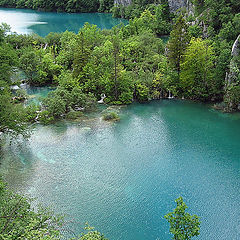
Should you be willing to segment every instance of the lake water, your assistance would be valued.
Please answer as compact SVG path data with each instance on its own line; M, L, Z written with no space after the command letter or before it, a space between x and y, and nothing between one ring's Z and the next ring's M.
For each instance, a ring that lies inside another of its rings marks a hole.
M113 18L111 14L101 13L88 13L74 14L62 13L44 12L40 12L32 10L24 9L12 9L0 8L0 23L4 22L10 25L13 32L16 32L21 34L36 33L43 37L52 32L63 32L67 30L72 31L77 33L84 24L86 22L97 25L100 29L109 29L118 24L123 23L125 24L129 22L123 19L119 19Z
M51 206L58 212L67 214L66 218L69 222L69 228L77 233L81 232L81 228L86 221L104 234L111 240L142 240L171 239L169 232L169 226L163 216L175 207L174 200L181 195L189 207L188 212L201 216L201 235L195 239L208 240L235 240L240 239L240 205L239 201L240 191L240 114L222 114L203 104L177 100L154 101L146 104L135 104L122 108L120 114L121 118L120 122L112 124L104 122L97 116L93 119L73 123L61 122L48 126L37 125L29 142L21 146L4 147L1 157L0 172L12 187L26 193Z

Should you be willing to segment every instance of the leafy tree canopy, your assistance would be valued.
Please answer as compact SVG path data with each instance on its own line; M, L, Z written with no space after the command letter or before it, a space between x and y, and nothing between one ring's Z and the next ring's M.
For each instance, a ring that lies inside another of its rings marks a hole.
M164 216L170 224L170 231L173 235L173 239L176 240L189 240L193 238L194 237L199 235L200 225L199 217L196 215L191 215L185 211L187 208L186 204L183 201L183 199L184 198L180 197L174 201L177 203L177 206L173 211Z

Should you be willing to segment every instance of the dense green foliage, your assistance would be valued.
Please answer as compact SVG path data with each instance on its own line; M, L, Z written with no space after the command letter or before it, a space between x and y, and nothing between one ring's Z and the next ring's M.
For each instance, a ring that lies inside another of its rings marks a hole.
M212 56L214 60L209 66L213 68L213 80L211 86L215 85L215 95L214 99L222 100L224 97L224 103L221 107L226 111L234 111L238 109L239 99L238 91L239 81L236 80L232 81L230 85L224 81L227 72L233 71L233 75L237 76L239 71L239 65L236 63L234 68L230 69L233 62L231 59L231 50L234 42L240 33L240 5L239 1L217 0L208 0L202 1L198 0L194 1L195 5L195 16L191 19L189 19L190 23L195 27L193 28L200 30L197 34L195 30L195 37L201 37L209 40L208 45L213 47L214 57ZM208 94L210 98L211 94Z
M153 15L154 15L153 20L151 24L152 25L151 30L158 35L167 35L170 33L171 27L171 19L173 18L174 14L170 12L169 5L167 0L160 0L156 2L157 1L149 1L135 0L129 5L124 6L122 5L115 5L112 9L113 17L120 17L122 18L134 20L135 18L139 18L143 12L147 10L148 11Z
M111 30L101 30L94 26L87 24L77 34L70 32L60 33L50 33L45 39L35 35L28 35L6 34L9 30L8 25L2 25L0 29L0 89L1 93L0 100L1 107L0 114L1 132L15 134L26 134L27 121L39 120L44 123L48 123L56 119L63 117L71 119L81 116L80 112L92 110L102 94L106 94L105 103L120 104L129 104L133 101L143 102L153 99L175 96L204 101L225 101L222 105L226 111L234 111L239 109L239 61L239 56L231 59L231 47L239 32L239 4L234 2L210 0L206 1L195 1L195 15L187 15L183 12L174 19L170 13L167 1L160 1L159 4L153 5L149 2L132 2L142 6L137 14L132 15L128 26L117 26ZM42 86L52 84L59 87L44 100L39 114L34 113L34 106L24 110L21 104L16 105L10 89L14 73L17 69L23 71L30 85ZM166 47L159 36L168 33L172 29L168 43ZM230 84L225 83L226 74L230 66L233 78ZM101 1L102 9L110 9L111 2ZM138 7L131 8L137 11ZM175 22L172 26L171 21Z
M152 0L147 0L149 1L143 0L132 0L130 5L115 5L112 10L114 16L128 19L132 19L136 17L140 17L141 13L145 10L148 9L151 11L159 11L157 10L160 7L162 9L164 18L166 20L171 16L169 7L168 0L156 0L158 1Z
M14 103L9 92L5 88L4 90L0 90L0 134L10 134L10 135L15 136L20 134L24 136L27 136L29 132L28 131L28 120L26 114L26 110L22 105L14 104ZM2 136L0 135L0 140Z
M70 0L66 1L66 0L61 1L57 0L46 1L36 0L27 0L29 1L21 0L0 0L0 6L4 7L25 8L33 9L38 10L50 11L67 12L95 12L98 10L99 6L99 0L80 0L76 1L74 0Z
M172 239L177 240L189 240L193 238L191 237L197 236L199 235L200 225L199 217L196 215L191 215L185 211L187 208L186 204L183 201L182 197L180 197L174 201L177 203L177 206L173 211L164 216L170 224L170 231L173 235Z
M186 50L181 63L180 81L180 85L183 91L183 96L190 98L196 98L202 100L210 100L217 93L217 89L216 82L214 78L214 58L215 56L213 51L213 47L209 46L208 40L196 39L192 38Z
M16 53L10 44L5 42L6 34L6 30L7 30L5 25L1 25L0 28L1 37L0 48L0 107L0 143L4 133L10 135L15 136L20 134L26 136L28 135L28 127L26 115L26 109L21 105L14 104L14 101L11 94L10 90L11 80L11 76L14 72L14 70L18 65L17 57Z
M95 109L96 105L96 100L92 94L87 94L83 93L80 87L74 87L73 89L69 90L60 86L55 90L50 93L49 93L47 98L44 99L42 103L42 107L44 111L40 114L40 121L44 123L52 122L50 121L56 119L57 119L63 116L64 115L66 115L68 119L74 119L78 117L76 116L81 116L81 114L78 114L77 111L91 111Z
M161 39L155 37L152 27L154 26L155 18L149 11L144 11L140 18L134 20L126 27L123 26L117 27L112 30L101 30L94 26L87 24L77 34L70 32L66 32L59 35L50 34L44 39L34 36L29 36L29 40L22 44L18 44L20 36L15 37L11 35L6 37L6 41L17 49L15 51L19 58L19 69L25 73L28 83L32 85L44 85L53 84L57 85L69 95L73 96L72 91L81 93L89 99L94 96L98 99L103 92L107 97L104 102L110 102L116 104L129 104L135 99L141 102L146 101L151 98L152 84L156 73L159 67L158 63L163 57L164 49L164 45ZM57 116L76 108L85 108L92 100L83 100L82 104L73 102L64 98L65 103L55 100L62 109L58 114L51 114ZM57 98L56 94L54 97L50 97L44 102L50 102L50 99ZM44 103L45 107L50 109L50 106ZM23 40L28 36L22 35Z
M25 197L14 193L6 188L5 184L0 180L0 239L12 240L13 239L41 239L52 240L59 239L60 235L57 229L61 224L60 218L54 216L53 213L43 208L39 207L37 211L34 211L30 203L31 201Z
M172 96L204 101L223 101L222 106L227 111L235 111L239 109L240 99L240 56L231 57L231 49L235 40L240 33L240 5L239 1L217 0L194 1L195 11L193 15L183 12L175 17L170 13L167 1L156 2L135 0L130 6L116 6L112 9L114 16L129 18L129 25L116 27L111 30L100 30L96 26L87 24L76 34L72 32L56 33L50 33L45 39L35 35L27 35L7 34L9 28L5 25L0 25L0 139L4 135L19 135L27 136L29 132L29 122L39 121L46 124L63 117L70 119L81 117L84 111L92 111L95 107L102 94L106 94L105 103L117 104L129 104L134 101L143 102L153 99L158 99ZM0 181L0 239L59 239L59 231L57 227L60 222L48 212L40 209L36 212L31 207L29 200L6 189L5 185ZM0 0L0 5L8 7L23 7L37 9L73 12L110 11L113 5L113 1L103 0L99 1L10 1ZM199 234L199 220L196 215L192 216L186 212L186 205L180 197L177 201L177 208L164 217L170 222L170 232L174 235L174 239L188 239ZM11 90L11 86L20 82L14 82L14 75L18 69L23 71L27 79L28 84L38 86L52 85L57 87L42 102L41 106L34 106L24 107L21 103L17 104L16 97L25 98L25 94L21 91L15 93ZM82 235L79 239L106 239L99 232L91 230L87 233ZM116 113L111 112L102 116L106 120L120 119ZM167 45L158 37L170 33L170 37ZM225 76L231 70L232 82L226 84Z
M40 206L34 208L30 205L32 205L32 200L22 195L15 193L7 188L5 182L4 184L0 178L0 239L9 240L17 239L34 240L58 240L62 239L61 234L61 228L64 222L62 217L56 215L51 211L47 209ZM83 233L77 238L73 238L76 240L107 240L102 234L95 230L91 227L87 226L85 229L85 233Z
M184 18L183 15L180 15L177 20L173 27L173 29L171 32L170 37L167 48L169 52L168 55L169 62L174 69L180 74L180 64L181 64L184 53L188 45L190 40L190 36L188 31L188 27Z

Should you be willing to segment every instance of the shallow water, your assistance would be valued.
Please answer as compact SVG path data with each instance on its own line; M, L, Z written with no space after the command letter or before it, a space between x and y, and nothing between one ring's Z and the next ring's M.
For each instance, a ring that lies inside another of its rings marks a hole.
M80 227L87 221L111 240L140 240L171 239L168 224L163 216L175 207L174 199L182 195L189 208L189 212L201 216L201 235L196 239L209 240L221 239L232 240L240 238L240 224L239 220L240 206L239 202L240 190L240 114L229 115L218 112L203 104L176 100L165 100L142 104L133 104L122 109L120 122L112 124L102 122L99 117L78 123L60 122L54 125L46 126L37 125L29 142L21 147L12 146L11 148L5 146L1 159L0 172L12 187L28 194L53 207L56 211L67 214L66 219L72 222L67 226L77 233L81 231Z
M22 9L14 9L0 8L0 23L4 22L10 25L12 31L22 34L35 33L41 36L45 36L51 32L63 32L67 30L72 31L77 33L82 26L87 22L97 25L100 29L110 29L114 26L123 23L125 24L129 22L123 19L119 19L113 18L111 14L101 13L85 13L77 14L46 12L41 12L32 10Z
M22 88L25 89L27 94L28 94L28 98L26 102L27 106L29 104L34 104L38 105L42 100L43 98L47 97L48 93L56 89L56 87L45 87L47 86L41 87L35 87L27 85L26 85Z

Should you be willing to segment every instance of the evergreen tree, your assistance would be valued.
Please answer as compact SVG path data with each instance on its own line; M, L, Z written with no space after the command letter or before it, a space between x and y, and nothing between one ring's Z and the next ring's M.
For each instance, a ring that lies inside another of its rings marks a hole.
M120 40L118 36L119 35L115 35L112 39L113 50L114 64L114 92L115 100L117 100L119 95L118 88L118 73L119 69L118 68L119 60L120 44Z
M79 76L81 73L88 60L90 53L90 51L87 40L83 32L81 32L83 31L79 32L77 40L77 45L75 49L74 55L73 66L73 76L76 77L80 77L81 79L81 76Z
M188 28L184 18L183 15L180 15L177 20L173 27L173 29L170 34L170 38L167 46L168 50L168 58L171 65L177 70L178 74L180 74L180 64L182 60L184 53L185 50L190 40L190 36L188 32Z

